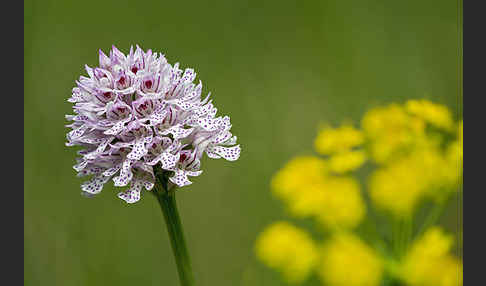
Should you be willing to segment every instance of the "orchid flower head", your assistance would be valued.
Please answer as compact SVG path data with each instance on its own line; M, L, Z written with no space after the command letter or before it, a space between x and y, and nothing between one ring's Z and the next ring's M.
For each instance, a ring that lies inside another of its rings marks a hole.
M229 116L216 116L217 110L209 98L210 94L205 98L201 98L202 82L194 83L196 75L193 69L180 70L179 63L170 65L163 54L142 50L138 45L126 55L114 46L107 55L100 49L98 67L85 67L88 76L80 76L68 101L73 103L73 114L65 117L72 123L66 126L72 129L67 134L67 146L83 146L73 168L78 172L78 176L92 176L89 180L81 184L82 193L89 197L99 194L106 183L112 180L117 187L129 186L127 190L118 193L118 197L131 204L139 200L142 189L151 190L155 183L154 167L170 171L169 185L183 187L191 184L189 176L198 176L202 173L201 160L204 154L211 158L222 158L231 161L239 159L241 150L240 145L236 145L236 137L230 132L231 126Z

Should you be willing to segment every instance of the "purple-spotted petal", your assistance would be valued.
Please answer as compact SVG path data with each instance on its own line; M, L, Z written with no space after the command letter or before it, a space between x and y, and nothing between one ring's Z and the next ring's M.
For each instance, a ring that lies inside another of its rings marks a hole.
M144 188L149 191L153 189L154 185L154 182L150 181L144 181L143 184Z
M221 156L214 152L210 149L209 148L205 150L208 157L214 159L220 159L221 157Z
M227 131L223 131L213 139L211 143L215 144L219 144L223 143L228 140L231 139L232 135L231 133Z
M238 144L237 146L231 147L226 147L218 146L208 147L207 151L216 154L229 161L235 161L239 158L241 150L240 146Z
M145 140L141 139L139 139L134 145L132 150L127 156L127 158L133 160L137 160L141 159L144 155L146 155L148 151L146 147L145 146Z
M97 175L90 180L86 182L84 182L81 186L82 191L91 194L98 194L102 189L104 185L109 179L109 177L106 177L102 175Z
M67 136L68 138L68 140L72 141L77 139L81 137L85 132L88 128L84 125L80 127L73 130L69 132Z
M120 172L119 176L113 178L114 184L116 186L126 186L131 180L133 176L133 174L131 170L131 166L133 162L131 160L127 160L123 162Z
M73 166L74 169L79 172L85 168L89 162L86 160L82 160L81 162Z
M199 118L197 122L200 127L207 131L214 131L218 128L219 124L219 120L212 118L206 117L208 118Z
M110 177L117 173L121 168L123 166L120 164L118 165L117 165L108 169L103 172L103 175L107 177Z
M163 135L172 134L175 139L178 139L185 138L191 134L194 129L195 128L189 128L185 129L182 125L176 125L178 126L174 126L160 133Z
M105 131L104 130L104 134L109 135L117 135L122 132L125 127L126 123L131 119L131 114L130 117L128 120L124 120L117 122L114 126L109 129Z
M189 181L187 175L185 171L178 169L173 176L169 178L170 181L180 187L186 186L191 184L193 183Z
M130 204L134 203L140 200L140 194L142 187L142 182L138 180L137 180L133 182L132 183L128 190L118 193L118 197Z
M107 146L115 137L108 137L110 138L106 138L100 145L99 144L96 150L85 155L85 158L88 159L94 159L103 152L104 152Z
M167 152L166 152L161 155L160 160L162 169L168 170L172 170L178 161L180 156L179 153L176 155L171 154Z

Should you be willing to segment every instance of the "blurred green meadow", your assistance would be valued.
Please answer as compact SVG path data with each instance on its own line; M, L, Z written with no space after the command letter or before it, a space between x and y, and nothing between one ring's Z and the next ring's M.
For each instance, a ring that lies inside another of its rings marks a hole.
M108 52L113 43L126 54L131 45L139 44L142 48L164 53L170 63L180 62L182 68L193 67L203 83L203 94L211 93L220 114L229 115L243 152L237 162L203 159L203 175L194 179L194 184L179 190L177 198L195 274L197 285L283 285L284 281L255 258L254 242L261 229L274 220L289 217L269 190L271 176L292 157L299 154L311 154L319 125L323 123L337 124L346 119L357 124L364 112L374 106L416 98L426 98L449 107L457 119L462 117L462 60L459 11L463 3L455 0L435 1L178 1L129 2L115 1L40 1L26 0L24 8L24 285L178 285L177 273L161 211L154 197L145 192L137 204L129 205L115 196L119 189L108 184L98 196L90 200L80 195L80 180L72 168L77 149L64 146L66 132L64 114L71 114L71 104L66 101L77 78L85 74L84 65L95 66L98 61L98 49ZM452 202L442 220L448 230L454 232L460 219L457 200ZM318 280L309 280L306 285L318 285Z

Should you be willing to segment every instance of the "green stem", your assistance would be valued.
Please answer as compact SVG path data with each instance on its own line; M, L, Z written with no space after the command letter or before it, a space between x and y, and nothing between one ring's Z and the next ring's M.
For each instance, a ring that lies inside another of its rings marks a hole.
M405 253L408 249L410 245L412 239L413 233L413 217L407 217L405 221L405 242L404 251Z
M403 217L394 217L393 220L393 250L396 258L399 259L403 256L408 246L408 240L409 232L408 227L408 222L411 218Z
M179 214L177 208L174 189L169 190L167 185L168 181L167 174L156 170L156 176L157 180L155 188L155 193L163 213L169 235L172 248L176 262L181 286L190 286L194 285L194 279L191 266L190 259L183 234L183 230Z
M375 242L377 248L380 252L382 255L387 256L389 255L388 251L388 246L383 237L384 235L383 230L382 232L380 228L379 230L378 221L378 216L375 209L371 206L369 210L369 215L371 219L367 219L365 222L371 229L374 237L373 241Z
M425 219L419 230L415 236L419 237L431 226L437 222L445 208L446 204L445 202L442 202L434 206L434 208L430 211L428 215Z
M411 240L412 230L412 217L402 217L399 222L400 226L399 247L398 257L401 258L406 252L409 246L410 240Z
M404 218L401 217L398 221L398 237L398 252L397 254L400 259L402 256L404 246Z
M365 225L367 228L367 230L371 230L372 231L367 233L371 235L370 240L375 246L378 251L384 256L388 256L388 250L387 245L384 240L383 241L382 235L379 231L376 225L376 221L367 219L366 221L365 219Z
M392 220L392 240L393 252L396 257L399 257L400 247L400 237L401 239L400 232L400 219L393 217Z

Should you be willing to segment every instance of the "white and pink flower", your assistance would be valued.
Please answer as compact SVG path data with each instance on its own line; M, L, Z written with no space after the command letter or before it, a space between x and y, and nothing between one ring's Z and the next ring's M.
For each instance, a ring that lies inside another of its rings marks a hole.
M174 173L169 179L169 184L181 187L191 184L188 176L197 176L202 173L200 160L205 152L210 158L223 158L231 161L238 160L241 149L231 131L230 117L216 117L217 110L209 99L209 94L205 99L201 99L202 83L194 84L196 74L193 69L180 70L178 62L172 67L162 54L153 53L150 49L145 53L138 45L135 50L131 47L129 54L125 55L114 46L108 56L99 50L99 67L93 68L85 66L89 77L81 76L68 101L74 104L73 109L75 115L66 115L66 119L74 122L66 126L73 129L67 134L67 146L82 146L77 163L74 167L79 176L93 176L81 185L82 192L88 196L93 196L101 191L105 183L112 179L115 186L130 186L127 190L119 193L118 197L131 204L139 200L142 189L151 190L155 183L154 166Z

